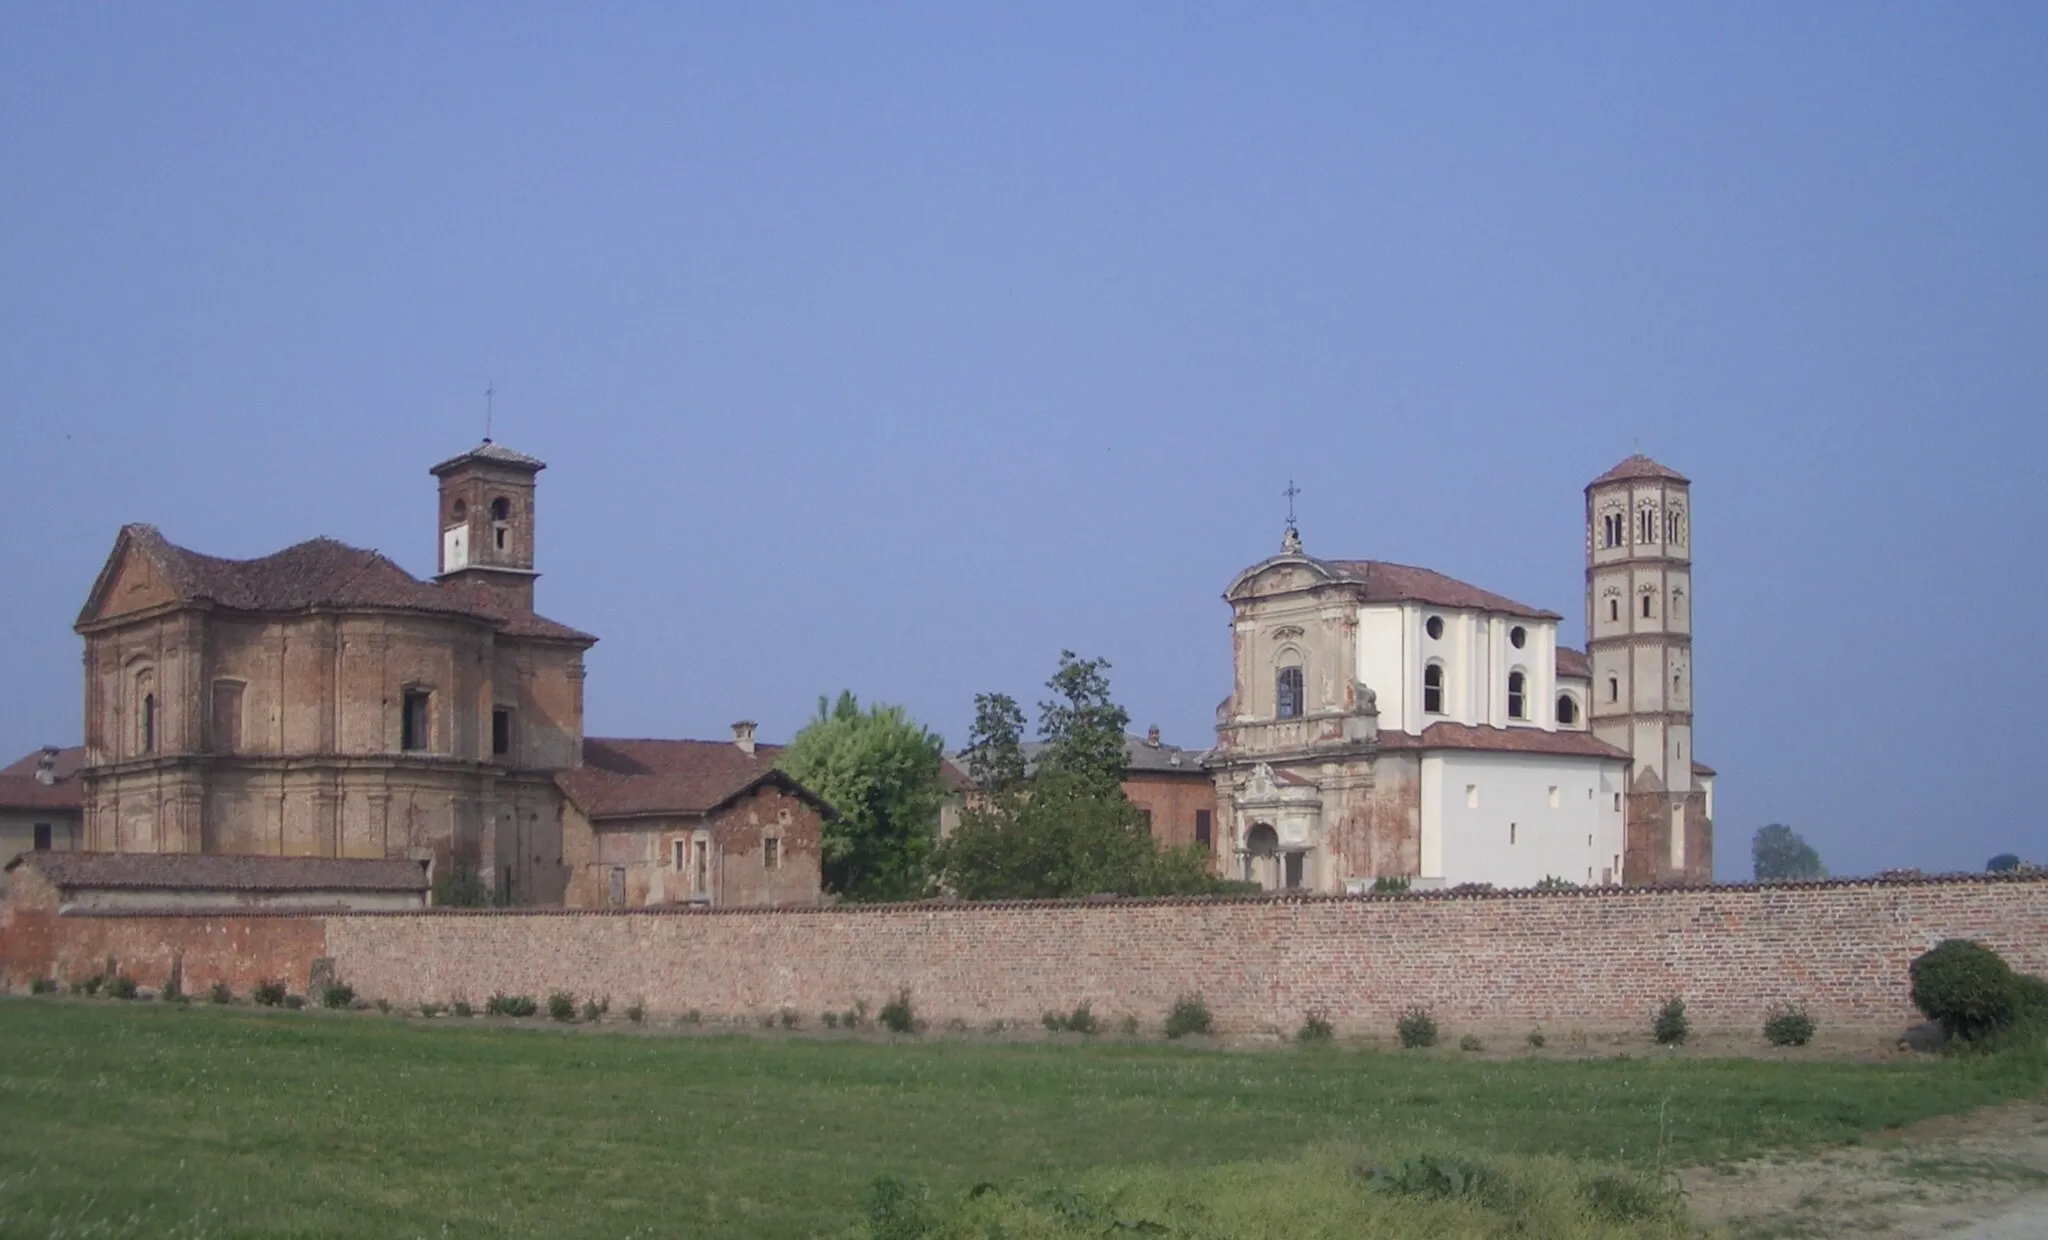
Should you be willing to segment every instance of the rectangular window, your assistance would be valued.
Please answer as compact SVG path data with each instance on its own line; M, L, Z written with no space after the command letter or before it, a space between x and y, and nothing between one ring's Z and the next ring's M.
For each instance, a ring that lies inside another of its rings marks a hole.
M1285 886L1290 889L1298 889L1303 886L1304 868L1304 854L1299 852L1285 853L1284 880Z
M608 895L609 904L614 907L622 907L626 902L626 874L625 867L610 867Z
M427 690L406 690L402 698L401 749L407 752L423 751L429 748L430 726L430 694Z
M1301 717L1303 711L1303 673L1299 666L1279 669L1276 680L1276 717L1284 719Z
M1198 846L1209 848L1212 844L1212 813L1208 810L1196 810L1195 815L1195 841Z
M1477 784L1466 786L1466 797L1468 809L1479 809L1479 790Z
M671 861L673 869L679 873L685 870L687 863L687 841L680 839L672 841L672 852Z
M780 860L780 840L775 837L768 837L763 840L763 862L765 870L774 870L779 868Z
M492 752L494 756L509 756L512 748L512 710L500 707L493 710L492 719Z
M52 825L48 823L35 823L33 830L33 848L37 851L49 851L53 845L53 834Z
M698 840L694 844L694 861L693 892L698 896L708 895L708 841Z
M1553 809L1559 808L1561 804L1561 799L1560 788L1557 786L1549 786L1548 791L1548 795L1549 807Z
M1652 618L1652 604L1653 594L1646 593L1641 596L1641 609L1643 618Z
M1614 811L1618 812L1622 809L1621 797L1621 793L1617 792L1613 796L1613 807Z
M1153 811L1148 807L1139 807L1138 810L1147 833L1150 834L1153 829Z
M1510 845L1516 844L1517 828L1517 824L1511 821L1510 828Z
M216 753L234 753L240 750L242 742L243 701L243 685L233 681L216 681L213 686L212 719L213 748Z

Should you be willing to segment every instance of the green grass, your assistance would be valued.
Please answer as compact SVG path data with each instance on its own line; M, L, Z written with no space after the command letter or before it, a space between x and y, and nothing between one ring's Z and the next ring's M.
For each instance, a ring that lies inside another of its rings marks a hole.
M647 1037L479 1027L448 1019L414 1026L377 1015L0 999L0 1237L802 1236L844 1234L876 1175L917 1179L949 1202L983 1180L1021 1191L1103 1173L1282 1159L1304 1150L1366 1145L1389 1156L1439 1149L1654 1165L1707 1162L1846 1141L1887 1126L2044 1092L2048 1061L2035 1054L1891 1064L1684 1060L1486 1061L1349 1051L1226 1053L1144 1043L1013 1045L927 1040L916 1044L743 1037Z

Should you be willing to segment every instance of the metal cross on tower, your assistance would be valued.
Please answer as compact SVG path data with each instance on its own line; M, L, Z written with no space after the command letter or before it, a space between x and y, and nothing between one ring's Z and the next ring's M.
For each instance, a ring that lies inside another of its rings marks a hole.
M1288 485L1283 493L1288 500L1289 506L1287 518L1287 524L1289 528L1295 527L1297 523L1295 507L1295 497L1302 493L1300 489L1291 478Z

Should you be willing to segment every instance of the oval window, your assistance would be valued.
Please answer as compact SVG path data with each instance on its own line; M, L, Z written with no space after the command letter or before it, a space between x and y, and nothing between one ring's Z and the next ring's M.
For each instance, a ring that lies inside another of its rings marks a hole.
M1432 640L1441 639L1444 629L1443 619L1439 616L1429 616L1425 626L1427 634Z
M1511 645L1518 649L1524 647L1527 635L1525 628L1516 625L1509 633Z

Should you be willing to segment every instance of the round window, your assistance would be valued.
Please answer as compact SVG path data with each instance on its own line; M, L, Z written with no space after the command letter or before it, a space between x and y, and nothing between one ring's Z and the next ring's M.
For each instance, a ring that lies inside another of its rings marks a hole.
M1441 639L1444 629L1443 619L1439 616L1431 616L1427 619L1425 629L1430 639Z
M1524 647L1527 635L1524 627L1516 626L1510 630L1509 636L1511 644L1518 649Z

